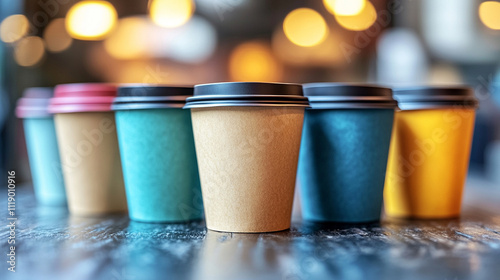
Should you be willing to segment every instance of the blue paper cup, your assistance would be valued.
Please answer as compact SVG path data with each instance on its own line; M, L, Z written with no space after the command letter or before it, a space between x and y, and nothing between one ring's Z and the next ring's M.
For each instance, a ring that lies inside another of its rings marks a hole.
M34 189L37 201L45 205L66 205L66 195L63 180L59 153L58 148L54 122L51 116L46 118L37 118L25 119L23 121L27 147L29 157Z
M49 99L53 94L52 88L31 88L26 90L23 97L19 100L16 112L17 116L23 119L24 130L32 177L34 190L37 201L41 204L53 206L66 205L66 196L63 177L53 116L48 113L47 110Z
M171 87L146 87L145 95L137 97L137 91L141 87L130 87L119 88L119 93L113 106L116 111L117 130L129 212L129 216L132 220L144 222L181 222L203 218L203 208L191 120L190 112L182 109L183 102L168 99L155 103L147 101L159 97L150 95L188 94L192 96L192 87L186 92L186 88L177 88L180 92ZM174 99L183 97L169 96ZM143 102L135 102L140 98Z
M326 222L357 223L379 221L382 208L384 183L394 115L394 108L397 104L392 98L391 90L377 87L358 86L335 84L311 84L304 86L305 95L309 97L312 109L306 110L298 169L298 176L302 204L303 218L307 220Z

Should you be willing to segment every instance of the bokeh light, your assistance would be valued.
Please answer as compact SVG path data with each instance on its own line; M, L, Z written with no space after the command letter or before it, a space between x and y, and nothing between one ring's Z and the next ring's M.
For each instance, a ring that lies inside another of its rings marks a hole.
M252 6L255 2L255 0L200 0L196 0L196 10L201 12L205 15L212 17L216 17L219 19L223 19L225 15L232 16L228 13L224 12L228 10L245 9Z
M14 51L14 58L17 63L21 66L26 66L24 67L32 66L36 65L44 56L45 51L44 44L43 40L39 37L35 36L29 36L20 40L16 43Z
M115 26L117 19L117 13L113 5L106 1L81 1L71 7L67 14L66 21L66 28L68 32L73 38L83 40L102 40L112 31Z
M63 18L58 18L51 21L44 31L43 36L47 50L51 52L61 52L67 49L71 46L73 39L70 37L65 28L65 22Z
M104 44L91 44L84 63L88 71L97 75L107 82L116 83L135 83L158 84L195 84L203 82L211 82L206 77L214 73L213 68L195 67L191 67L181 64L176 64L169 61L154 59L119 60L112 57L105 49ZM154 23L149 23L158 28Z
M366 4L367 0L323 0L324 5L327 10L331 13L335 15L351 16L359 14L364 8Z
M282 67L274 57L269 43L263 41L257 40L243 43L237 46L231 53L229 61L229 71L232 81L252 81L271 82L279 81L282 77Z
M346 64L347 62L341 50L341 45L344 38L337 32L332 32L320 43L314 46L305 48L297 45L288 40L284 33L282 28L279 26L274 30L272 38L272 46L273 52L278 59L287 64L290 65L302 67L309 67L313 66L322 67L339 67Z
M479 9L479 17L483 24L489 28L495 30L500 30L500 2L494 1L487 1L480 4Z
M158 25L162 27L172 28L180 26L186 23L190 19L194 12L195 6L193 0L152 0L150 4L149 11L152 20Z
M210 22L201 17L194 16L187 24L170 31L170 38L168 42L169 47L167 56L168 55L172 60L184 63L199 63L209 58L215 51L217 44L217 33L215 27L212 26Z
M174 28L163 28L153 23L150 18L139 16L135 16L121 19L116 28L104 42L105 51L114 58L118 59L127 60L145 58L168 58L174 61L185 63L200 63L212 55L215 50L217 42L217 34L215 28L206 20L199 16L195 16L187 23L181 26Z
M335 17L338 23L343 27L349 30L358 31L366 30L376 21L377 17L377 12L375 8L371 2L367 1L364 7L361 12L355 15L347 16L336 14L335 13Z
M128 17L120 20L116 28L113 32L104 42L105 50L113 57L119 59L135 59L143 57L147 54L148 46L148 31L150 27L147 19L139 17Z
M295 44L304 47L308 47L316 45L322 42L328 34L328 28L324 19L318 12L308 8L299 8L294 10L287 15L283 23L283 30L288 39Z
M391 28L383 31L378 40L376 48L377 52L376 69L377 82L383 84L405 86L422 84L426 82L428 70L428 62L424 46L415 31L411 29L401 28Z
M7 17L1 22L0 27L0 37L3 42L10 43L16 42L27 34L29 27L29 23L27 19L24 15L19 14L15 14Z

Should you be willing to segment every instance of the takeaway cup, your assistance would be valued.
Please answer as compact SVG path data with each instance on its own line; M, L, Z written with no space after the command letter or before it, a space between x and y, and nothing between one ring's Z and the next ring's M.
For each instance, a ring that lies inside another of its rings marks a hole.
M354 85L334 83L314 83L304 85L304 95L309 98L311 108L306 109L298 171L303 218L307 220L322 222L358 223L376 221L380 219L383 201L383 190L395 108L398 104L392 97L391 89L367 85Z
M114 114L111 110L111 105L116 93L116 87L108 84L66 84L56 86L54 98L50 101L49 111L55 114L56 129L70 213L77 215L95 215L126 211L126 202L115 124Z
M223 83L199 85L195 86L194 97L188 98L185 108L191 109L196 150L201 181L207 228L211 230L231 232L268 232L284 230L290 228L290 223L298 157L303 121L304 110L308 105L307 99L302 94L302 86L294 84L260 83L244 82L240 83Z
M462 195L467 172L474 124L475 112L478 103L474 96L472 89L464 87L437 88L433 87L414 87L408 88L394 89L394 94L399 103L400 111L396 112L394 129L389 157L384 196L386 216L393 217L430 218L447 218L456 217L460 214Z
M38 202L44 205L66 205L66 197L62 173L59 153L53 116L48 111L49 100L53 95L53 88L28 88L24 93L22 98L18 101L16 111L17 117L22 118L24 127L25 137L28 153L35 195Z
M193 95L193 87L156 86L139 84L120 87L113 105L115 112L116 122L130 218L137 221L146 222L179 222L202 218L203 209L190 112L181 108L185 105L186 98Z

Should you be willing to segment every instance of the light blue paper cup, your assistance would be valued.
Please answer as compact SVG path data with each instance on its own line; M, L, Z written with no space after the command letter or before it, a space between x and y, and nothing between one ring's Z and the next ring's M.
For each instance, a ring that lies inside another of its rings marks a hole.
M55 128L53 116L47 113L48 100L53 94L52 88L31 88L26 90L23 96L19 101L16 110L17 116L23 119L24 130L35 195L37 200L40 204L57 206L60 205L66 205L66 195Z
M116 112L117 131L130 218L135 221L146 222L182 222L203 218L203 208L190 112L182 109L185 98L192 95L192 88L130 86L120 88L113 108Z
M394 114L397 103L392 97L391 90L372 86L358 86L338 84L320 83L304 85L304 93L309 98L311 109L306 109L298 169L303 219L320 222L355 223L375 222L380 219L383 202L383 192Z

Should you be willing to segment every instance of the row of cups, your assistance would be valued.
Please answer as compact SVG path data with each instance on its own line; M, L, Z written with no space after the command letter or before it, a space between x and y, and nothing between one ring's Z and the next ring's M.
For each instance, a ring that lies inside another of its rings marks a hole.
M427 87L392 89L377 86L330 83L298 84L240 82L197 85L193 87L181 87L137 84L118 87L108 84L60 84L54 90L47 88L29 88L18 102L17 116L23 119L36 196L39 202L46 204L68 204L70 212L75 215L97 215L128 210L131 220L146 222L178 222L206 218L207 229L231 232L272 232L289 228L295 187L297 178L300 191L303 218L311 221L360 223L379 220L384 201L386 215L394 217L435 218L455 217L459 215L463 188L467 171L477 102L471 89L464 87L443 88Z

